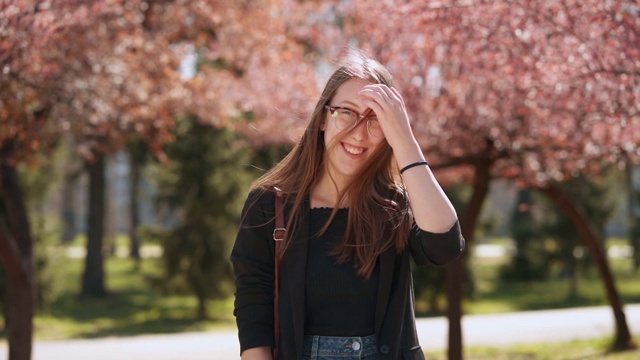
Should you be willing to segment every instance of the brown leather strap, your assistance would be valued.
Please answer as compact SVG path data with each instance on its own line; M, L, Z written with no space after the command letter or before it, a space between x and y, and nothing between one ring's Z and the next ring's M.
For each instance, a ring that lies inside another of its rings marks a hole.
M280 280L281 258L280 254L283 243L284 236L286 235L286 230L284 226L284 222L283 199L282 195L279 191L276 193L275 204L275 228L273 234L275 245L275 266L274 273L275 279L274 283L275 287L274 305L274 336L275 344L273 350L273 360L277 359L278 355L279 339L279 296Z

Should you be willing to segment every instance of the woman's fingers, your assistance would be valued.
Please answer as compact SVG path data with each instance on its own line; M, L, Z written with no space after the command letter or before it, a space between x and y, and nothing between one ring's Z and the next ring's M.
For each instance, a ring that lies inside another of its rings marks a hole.
M358 94L362 97L362 104L370 108L375 112L387 140L391 145L400 144L413 137L413 135L403 99L398 90L382 84L372 84L362 88Z

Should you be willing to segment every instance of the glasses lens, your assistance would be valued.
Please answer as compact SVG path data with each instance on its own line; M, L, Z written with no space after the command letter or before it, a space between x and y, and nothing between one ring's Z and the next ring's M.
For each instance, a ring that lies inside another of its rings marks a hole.
M367 127L370 136L378 138L383 136L383 133L377 118L371 118L368 120Z
M358 115L355 112L348 109L337 109L333 112L332 116L334 119L335 126L340 130L346 129L352 127L356 123Z

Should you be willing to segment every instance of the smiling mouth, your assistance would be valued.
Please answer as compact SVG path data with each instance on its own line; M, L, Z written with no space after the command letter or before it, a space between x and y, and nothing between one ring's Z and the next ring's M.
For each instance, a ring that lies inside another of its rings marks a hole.
M343 148L350 154L354 155L358 155L362 154L365 150L365 148L352 146L347 144L343 143Z

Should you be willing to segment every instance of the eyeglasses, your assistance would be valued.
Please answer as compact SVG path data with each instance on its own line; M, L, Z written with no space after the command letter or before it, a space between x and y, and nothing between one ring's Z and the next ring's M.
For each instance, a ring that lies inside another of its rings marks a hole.
M384 135L376 116L374 112L370 109L363 114L361 114L354 110L343 107L330 106L326 105L325 109L329 110L335 127L339 130L351 129L355 128L360 120L367 119L367 130L370 136L377 138L383 137Z

